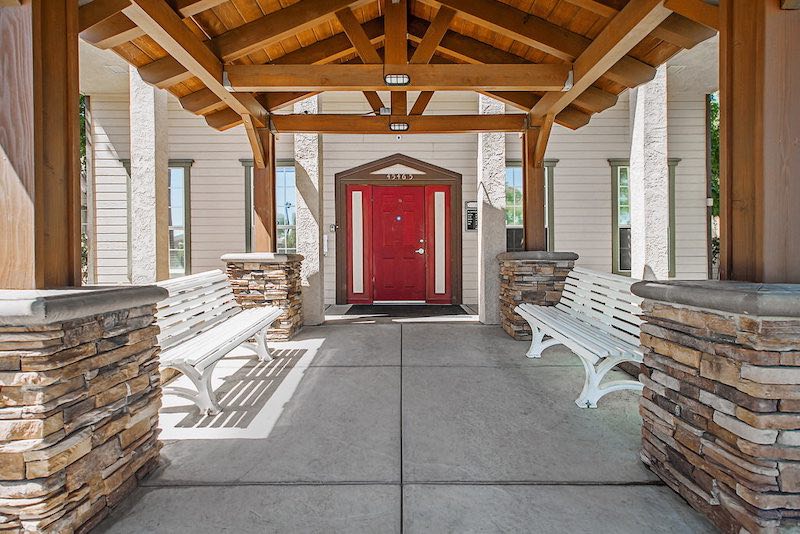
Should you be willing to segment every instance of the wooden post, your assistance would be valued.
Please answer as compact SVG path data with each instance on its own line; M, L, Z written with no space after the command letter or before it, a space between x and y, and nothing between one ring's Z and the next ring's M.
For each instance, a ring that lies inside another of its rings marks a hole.
M27 2L21 6L0 8L0 70L3 74L0 90L0 238L0 288L21 289L77 286L81 283L78 47L78 4L73 0L53 0L46 2Z
M268 130L258 130L264 154L264 168L253 165L253 202L255 214L253 242L253 252L277 252L276 207L276 171L275 148L275 136Z
M721 248L720 275L723 279L759 282L800 282L800 174L800 120L800 99L797 92L800 87L800 38L800 11L782 10L777 1L745 2L723 0L721 4L720 50L721 154L720 158Z
M543 136L549 136L549 128L541 127L534 127L526 130L522 137L523 147L523 218L525 245L525 251L547 250L545 222L545 171L543 163L544 150L541 145L546 145L547 141L542 139Z

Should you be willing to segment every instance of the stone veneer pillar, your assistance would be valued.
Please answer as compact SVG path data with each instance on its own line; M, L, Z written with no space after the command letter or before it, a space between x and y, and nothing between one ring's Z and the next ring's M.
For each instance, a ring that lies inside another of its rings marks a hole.
M566 278L578 257L576 253L565 252L529 251L523 252L502 253L497 256L499 264L500 287L499 304L501 325L510 336L518 340L530 340L532 332L527 322L513 310L519 303L530 303L540 305L554 305L560 300Z
M651 280L656 279L663 280L669 278L669 179L667 113L667 66L663 65L656 69L656 74L653 80L631 91L630 102L631 142L629 182L629 201L631 217L631 273L633 278Z
M167 92L154 87L142 80L136 68L130 67L130 215L129 228L130 252L129 265L131 284L146 284L169 278L168 237L169 216L168 212L169 180L168 127Z
M301 263L304 258L300 254L251 253L224 254L221 259L227 264L227 273L238 303L244 308L271 306L282 308L284 312L268 331L268 339L272 341L285 341L291 339L303 326L303 316L301 274Z
M505 133L479 133L478 140L478 185L478 310L480 322L484 324L499 324L500 314L498 306L498 287L497 283L498 271L496 255L506 250L505 219L505 184L506 162ZM506 110L503 103L484 95L479 95L479 114L502 114Z
M644 421L641 457L658 476L706 515L725 533L795 532L800 529L800 285L771 285L709 281L705 282L639 282L631 290L644 299L641 341L645 354L640 377L645 386L639 409Z
M320 134L296 133L294 137L294 154L296 174L297 204L297 218L296 222L297 252L304 257L301 268L301 274L304 323L314 325L321 324L325 321L324 304L323 207L322 143ZM294 104L294 113L299 114L318 114L318 97L314 96Z
M106 516L110 507L117 505L158 462L160 446L157 427L161 396L157 336L158 330L154 323L155 303L168 293L159 287L137 287L26 291L0 291L0 502L0 530L4 532L60 532L88 531Z

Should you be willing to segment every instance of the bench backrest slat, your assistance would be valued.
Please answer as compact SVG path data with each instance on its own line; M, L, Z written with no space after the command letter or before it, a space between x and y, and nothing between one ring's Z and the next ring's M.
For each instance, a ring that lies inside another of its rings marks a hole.
M599 272L583 268L575 268L567 277L562 297L557 307L562 310L577 316L612 335L635 345L639 344L641 304L642 299L632 294L629 287L638 280L622 276Z
M157 340L163 349L167 349L204 331L226 319L242 311L237 303L226 275L220 269L169 280L156 284L168 290L169 296L157 304L157 323L161 330Z

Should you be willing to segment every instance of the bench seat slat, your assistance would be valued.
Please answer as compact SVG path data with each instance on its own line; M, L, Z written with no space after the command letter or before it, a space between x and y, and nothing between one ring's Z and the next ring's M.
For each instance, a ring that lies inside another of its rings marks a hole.
M549 336L551 331L557 333L562 332L568 336L572 336L585 348L593 352L599 357L605 357L622 354L633 350L637 347L605 332L596 330L592 324L586 323L564 311L553 307L538 308L522 305L524 311L538 322Z
M167 350L162 353L162 364L166 366L179 363L191 365L200 371L206 366L231 350L231 346L237 346L251 337L258 331L268 326L282 314L281 310L274 308L251 308L240 312L228 318L224 321L186 341Z
M159 310L163 310L178 309L185 305L187 301L190 301L203 295L215 292L228 287L227 282L223 279L206 285L192 287L170 293L170 297L159 303Z
M198 315L179 324L173 325L170 329L163 332L163 336L158 337L163 348L168 348L179 343L185 339L195 336L213 327L216 323L224 321L230 317L240 312L240 308L235 302L231 302L226 306L215 309L219 313L212 317L205 315Z

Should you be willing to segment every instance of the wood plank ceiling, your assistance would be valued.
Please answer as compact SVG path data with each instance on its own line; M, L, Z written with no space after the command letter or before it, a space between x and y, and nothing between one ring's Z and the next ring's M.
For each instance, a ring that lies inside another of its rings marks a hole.
M396 0L407 5L407 39L409 60L431 26L438 42L433 56L425 63L486 65L484 76L497 64L572 64L630 2L644 4L648 0ZM147 0L154 10L162 4L175 12L198 41L203 41L223 65L289 65L358 64L363 62L350 38L354 38L364 53L364 33L382 58L383 52L385 3L389 0ZM154 40L127 17L149 9L137 0L95 0L81 7L81 38L101 48L109 48L139 69L143 79L173 93L187 110L206 117L207 123L221 130L242 123L243 117L218 98L219 87L208 87ZM574 129L587 124L591 115L614 105L620 92L649 80L654 73L653 69L680 51L713 36L717 30L692 20L677 11L659 19L658 26L555 116L555 122ZM310 91L282 89L255 93L257 103L271 113L308 95ZM544 91L483 91L529 113L542 98ZM703 4L703 17L694 17L711 25L708 4ZM350 11L363 30L355 38ZM433 24L440 9L456 11ZM375 108L377 95L366 90L365 96ZM428 92L416 110L423 109L431 96ZM349 37L341 21L349 25Z

